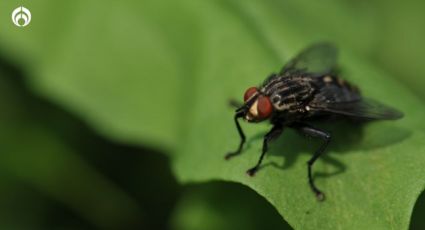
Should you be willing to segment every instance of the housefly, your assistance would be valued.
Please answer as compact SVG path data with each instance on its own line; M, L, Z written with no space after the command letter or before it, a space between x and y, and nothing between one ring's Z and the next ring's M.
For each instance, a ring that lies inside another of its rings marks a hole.
M226 160L241 153L246 137L237 119L242 118L248 122L258 122L269 120L273 127L264 137L261 155L256 165L247 171L248 175L253 176L257 172L268 149L269 142L280 135L285 127L294 129L307 136L321 139L323 142L307 163L308 183L319 200L324 200L324 193L316 186L312 176L312 168L317 159L322 155L331 140L331 135L326 131L313 127L309 122L329 117L358 120L362 121L385 120L392 120L401 118L403 114L395 109L382 104L373 100L362 97L357 87L341 78L336 71L337 50L331 43L318 43L307 48L283 67L279 74L272 74L258 87L249 87L244 94L244 104L237 109L234 118L240 138L239 146L236 151L226 154Z

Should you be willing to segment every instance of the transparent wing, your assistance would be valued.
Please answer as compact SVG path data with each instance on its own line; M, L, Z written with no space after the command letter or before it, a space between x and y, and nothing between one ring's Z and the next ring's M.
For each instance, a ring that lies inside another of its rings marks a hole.
M338 52L336 47L329 43L316 43L303 50L300 54L293 59L289 61L289 63L284 66L279 74L302 73L307 73L316 76L321 76L330 73L334 71L336 66Z
M314 78L318 80L317 83L320 86L316 87L316 89L317 93L315 95L313 101L312 99L312 103L319 103L319 104L324 102L329 103L347 102L358 101L362 99L362 98L359 91L353 87L351 87L347 84L343 86L340 85L335 83L328 84L324 84L323 82L324 80L320 78Z
M367 120L391 120L398 119L403 117L403 113L395 109L378 102L371 99L359 99L361 100L342 102L334 102L329 103L325 101L321 102L316 101L310 105L311 111L322 112L340 115Z

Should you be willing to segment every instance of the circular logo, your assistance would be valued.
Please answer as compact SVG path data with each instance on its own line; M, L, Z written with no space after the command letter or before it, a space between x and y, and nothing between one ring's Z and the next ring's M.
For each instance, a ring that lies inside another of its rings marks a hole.
M28 25L31 21L31 15L30 11L26 8L22 6L21 6L17 8L12 12L12 20L15 25L19 27L24 27Z

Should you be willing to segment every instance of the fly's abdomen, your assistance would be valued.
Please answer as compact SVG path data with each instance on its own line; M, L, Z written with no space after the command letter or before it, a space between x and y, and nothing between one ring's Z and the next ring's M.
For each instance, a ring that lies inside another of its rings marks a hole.
M328 103L341 102L361 100L361 96L359 91L357 87L351 84L340 77L327 75L317 79L315 82L317 90L317 95L315 95L316 99L319 97L323 97L322 100L326 100Z

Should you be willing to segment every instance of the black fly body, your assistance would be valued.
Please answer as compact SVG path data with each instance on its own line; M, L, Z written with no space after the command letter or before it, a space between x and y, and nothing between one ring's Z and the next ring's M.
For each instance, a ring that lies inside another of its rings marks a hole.
M312 167L314 163L323 153L331 140L331 135L327 132L311 126L307 122L323 116L329 116L367 121L378 120L390 120L402 118L403 114L396 110L373 100L362 97L358 88L339 77L336 70L337 50L333 45L326 43L321 43L308 47L293 59L277 74L270 75L261 86L248 88L244 96L244 104L236 110L234 118L241 140L237 150L226 155L226 160L241 153L246 138L238 121L239 117L249 122L257 122L269 120L273 126L269 132L264 136L262 152L256 165L247 171L250 176L254 176L258 169L268 148L268 143L282 133L284 127L292 128L307 136L322 139L323 143L316 151L307 163L308 183L319 200L324 200L324 193L316 187L312 174Z

